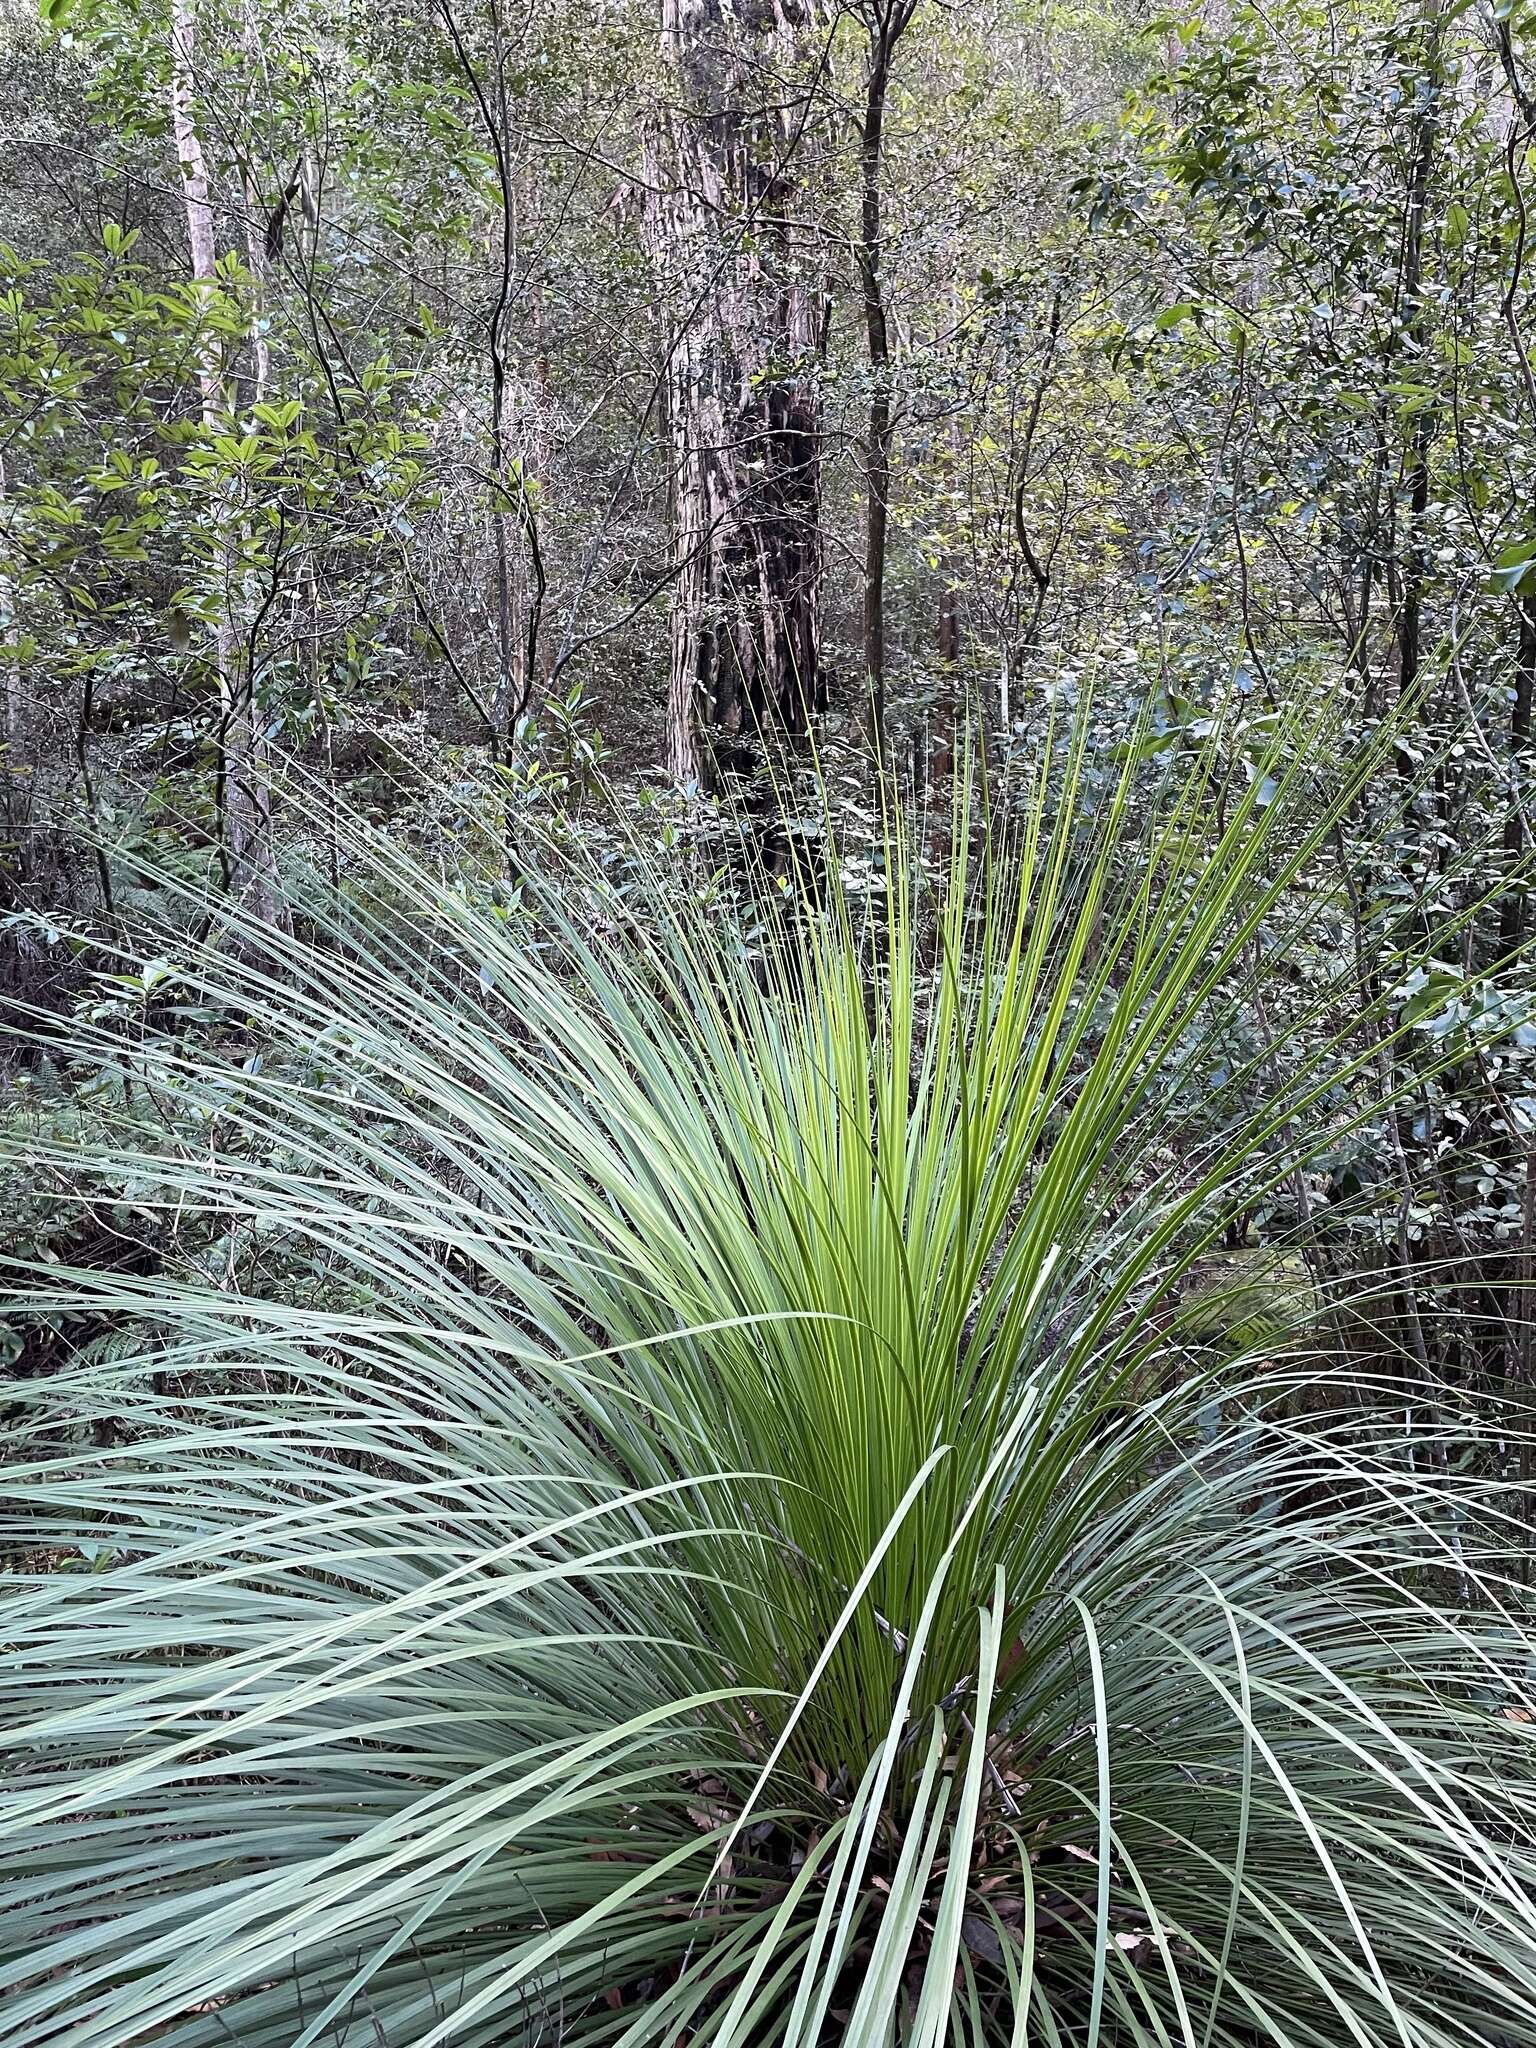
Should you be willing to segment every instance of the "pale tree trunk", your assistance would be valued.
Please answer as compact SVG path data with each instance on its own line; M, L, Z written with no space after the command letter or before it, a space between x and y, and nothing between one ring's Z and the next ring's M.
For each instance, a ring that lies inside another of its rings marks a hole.
M940 559L936 641L938 658L951 680L957 679L961 655L959 588L965 565L960 547L946 547ZM967 429L962 415L957 411L949 421L944 452L940 457L940 477L947 509L946 520L953 516L966 495L974 503L974 488L967 490L966 467ZM950 317L954 333L962 332L963 310L958 289L952 287L950 295Z
M264 330L266 260L262 242L258 212L261 200L247 180L244 187L247 216L246 235L247 248L246 265L253 279L252 306L250 401L252 406L263 402L270 385L270 346Z
M0 689L3 693L3 721L0 739L4 749L4 782L7 795L5 814L8 823L14 823L25 811L23 786L28 776L22 673L17 644L20 632L15 585L4 554L0 552ZM0 508L4 505L7 483L3 455L0 455Z
M242 166L241 178L244 213L245 262L254 282L250 326L252 405L263 402L270 384L271 358L265 327L265 287L267 264L263 202L248 159ZM258 0L245 0L243 15L243 40L246 58L256 76L265 82ZM196 141L195 122L191 128Z
M648 136L647 231L653 262L670 295L676 327L666 369L664 404L672 467L674 566L667 743L669 772L684 785L704 780L709 765L698 736L707 725L729 732L803 731L820 701L820 415L817 372L821 306L806 234L795 218L799 156L808 124L809 97L803 83L810 12L805 0L661 0L667 112Z
M226 886L250 914L267 923L279 921L282 914L275 867L264 750L255 714L249 649L239 626L244 597L238 580L239 512L227 487L220 486L213 506L222 576L215 641L220 713L218 739L219 814ZM171 19L170 114L185 207L192 276L201 286L217 288L215 221L208 171L196 118L196 27L192 0L173 0ZM198 371L203 424L211 434L233 430L217 335L208 332L199 348ZM265 353L258 355L258 374L265 374Z

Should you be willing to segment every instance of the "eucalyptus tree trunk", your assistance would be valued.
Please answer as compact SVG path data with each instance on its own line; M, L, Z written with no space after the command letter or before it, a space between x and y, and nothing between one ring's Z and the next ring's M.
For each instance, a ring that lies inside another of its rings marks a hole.
M674 324L662 396L672 469L673 577L667 751L671 775L684 785L706 779L699 729L802 731L820 698L820 417L817 370L822 309L804 232L796 217L797 161L810 119L805 79L809 0L661 0L661 45L668 106L648 133L647 235L655 268L671 300Z
M213 508L220 585L215 652L219 699L217 765L220 841L227 889L261 922L276 922L282 915L275 866L264 750L254 710L251 648L241 628L243 594L239 572L239 508L227 483L216 484ZM196 118L197 31L192 0L172 0L170 46L170 114L186 217L192 278L209 293L218 288L214 209L206 158ZM199 344L197 366L203 424L210 434L229 433L233 426L219 338L206 322ZM266 375L265 343L256 358L258 375Z

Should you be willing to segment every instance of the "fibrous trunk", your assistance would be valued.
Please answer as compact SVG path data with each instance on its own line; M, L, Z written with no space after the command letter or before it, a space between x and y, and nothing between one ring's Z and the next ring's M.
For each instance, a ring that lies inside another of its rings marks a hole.
M816 372L820 302L795 208L809 127L805 43L810 11L802 0L662 0L662 48L668 105L650 131L646 223L653 261L668 295L670 331L664 397L672 476L674 556L668 736L669 770L684 784L703 779L700 729L802 731L820 695L818 620L820 424Z

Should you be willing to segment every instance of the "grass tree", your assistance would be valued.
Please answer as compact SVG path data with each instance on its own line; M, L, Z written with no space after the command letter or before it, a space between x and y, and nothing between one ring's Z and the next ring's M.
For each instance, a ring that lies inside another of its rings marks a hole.
M1324 1320L1279 1363L1263 1326L1225 1357L1185 1317L1183 1283L1234 1212L1365 1117L1395 1010L1365 1008L1347 963L1294 999L1283 1045L1253 1031L1252 975L1298 953L1332 911L1335 831L1379 763L1369 752L1315 772L1327 735L1286 733L1250 775L1214 736L1189 774L1153 793L1088 761L1082 727L1053 740L1013 825L956 844L935 945L893 826L884 877L864 893L835 861L819 905L754 948L715 907L548 874L511 913L371 840L358 849L367 892L345 917L242 947L220 931L131 963L52 1049L94 1096L90 1141L33 1137L33 1161L83 1204L125 1200L161 1254L142 1271L14 1267L29 1312L97 1335L60 1374L17 1386L0 1684L15 1757L0 1810L7 2039L31 2046L606 2043L817 2044L1408 2044L1536 2043L1533 1649L1513 1502L1465 1451L1476 1421L1401 1370L1381 1392L1334 1378ZM1423 945L1422 906L1400 906L1373 932L1387 960Z

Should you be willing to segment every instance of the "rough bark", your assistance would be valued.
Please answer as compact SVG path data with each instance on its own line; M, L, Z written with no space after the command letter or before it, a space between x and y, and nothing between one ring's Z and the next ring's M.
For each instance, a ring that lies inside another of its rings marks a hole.
M259 921L275 922L282 916L271 830L269 782L254 704L251 650L241 629L243 594L238 573L239 509L228 488L220 485L213 506L221 580L215 654L219 699L217 786L226 887ZM208 169L196 117L197 34L192 0L173 0L170 43L170 114L185 210L192 278L210 292L218 287L214 208ZM203 424L210 433L230 431L232 423L218 337L209 329L200 343L197 362ZM265 374L265 351L257 357L258 372Z
M821 306L796 209L798 161L809 122L805 81L807 0L661 0L661 46L669 105L650 132L646 236L675 317L662 397L671 458L674 562L667 739L669 772L684 785L708 779L699 731L803 730L820 700L819 596L820 420L817 381Z

